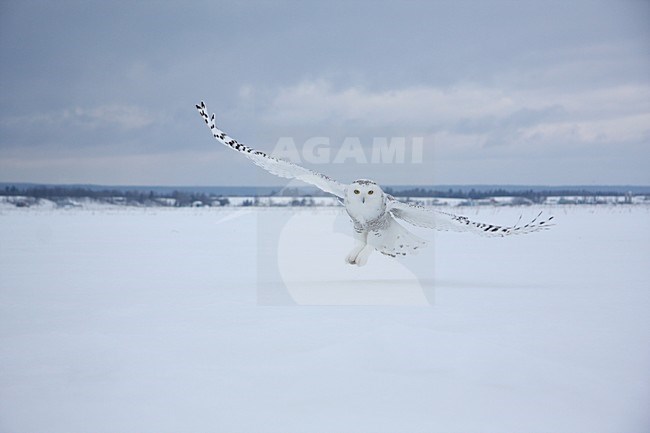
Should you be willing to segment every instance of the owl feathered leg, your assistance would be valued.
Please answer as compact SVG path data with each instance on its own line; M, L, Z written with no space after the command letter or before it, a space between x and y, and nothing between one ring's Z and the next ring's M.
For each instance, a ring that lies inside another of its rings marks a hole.
M358 254L355 261L355 264L359 266L364 266L367 262L370 255L374 250L375 248L372 246L367 244L363 248Z
M346 263L353 265L359 264L357 261L360 254L364 249L367 245L367 238L368 232L364 230L355 227L354 234L355 241L355 245L346 258Z
M359 254L363 249L366 245L357 243L346 257L346 263L350 264L352 265L357 264L356 261Z

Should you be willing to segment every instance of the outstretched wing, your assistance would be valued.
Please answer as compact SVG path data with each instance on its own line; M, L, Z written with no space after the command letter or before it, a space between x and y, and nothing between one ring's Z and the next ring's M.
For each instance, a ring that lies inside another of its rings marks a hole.
M388 196L387 210L389 210L393 216L416 226L440 230L463 231L473 232L479 235L501 237L510 235L525 234L547 229L552 225L553 216L543 220L539 220L541 213L527 224L521 226L517 225L508 227L477 222L473 221L466 217L432 209L428 209L422 206L410 203L401 202L395 199L391 196Z
M273 157L261 151L256 150L238 142L230 137L216 126L214 113L209 117L207 113L207 109L203 101L196 108L210 129L214 138L221 143L230 148L241 153L250 159L257 165L263 168L271 173L284 178L294 178L313 185L326 192L337 196L341 198L345 198L345 185L324 175L290 162Z

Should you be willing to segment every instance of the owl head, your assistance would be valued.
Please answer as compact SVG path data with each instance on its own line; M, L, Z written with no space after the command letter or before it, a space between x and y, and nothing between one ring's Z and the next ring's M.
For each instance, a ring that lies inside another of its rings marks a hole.
M346 193L346 200L350 203L359 203L365 206L372 207L380 206L384 201L384 193L380 187L373 181L364 179L360 179L355 181L348 186Z

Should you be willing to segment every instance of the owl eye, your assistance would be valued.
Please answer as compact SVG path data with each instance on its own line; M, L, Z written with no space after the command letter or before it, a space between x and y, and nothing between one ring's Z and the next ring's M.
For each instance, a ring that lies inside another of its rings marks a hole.
M369 190L368 193L370 195L371 195L375 192L373 190Z
M354 192L354 194L358 194L361 192L359 190L355 189Z

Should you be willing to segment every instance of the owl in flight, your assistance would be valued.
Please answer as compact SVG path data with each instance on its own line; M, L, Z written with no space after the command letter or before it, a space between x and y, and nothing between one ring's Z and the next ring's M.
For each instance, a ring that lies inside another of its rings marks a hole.
M391 257L404 256L415 253L427 243L409 231L396 220L400 219L415 226L441 230L466 231L485 236L500 237L535 232L549 228L552 216L545 220L538 220L541 214L526 225L507 227L476 222L464 217L410 203L404 203L385 193L374 181L361 179L345 185L324 175L287 161L275 158L261 151L253 149L234 140L216 126L214 113L208 117L206 105L202 102L196 108L217 141L249 158L252 162L273 174L285 178L294 178L313 185L326 192L334 195L341 199L354 227L355 246L345 259L348 264L361 266L365 265L373 249Z

